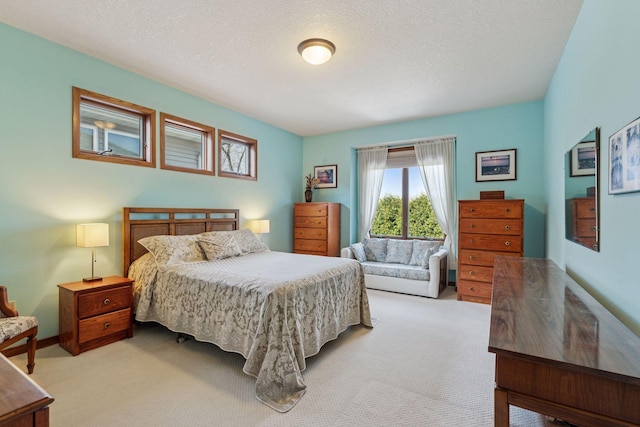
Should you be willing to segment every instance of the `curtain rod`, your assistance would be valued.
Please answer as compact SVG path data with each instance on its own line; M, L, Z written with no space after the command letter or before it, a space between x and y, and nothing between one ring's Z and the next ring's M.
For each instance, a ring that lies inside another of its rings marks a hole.
M357 146L353 148L357 149L368 148L372 148L382 146L391 146L396 147L405 145L409 145L417 142L424 141L430 141L439 139L454 138L454 139L458 137L454 134L445 135L432 137L422 138L416 138L408 140L401 140L389 142L379 143L367 145Z

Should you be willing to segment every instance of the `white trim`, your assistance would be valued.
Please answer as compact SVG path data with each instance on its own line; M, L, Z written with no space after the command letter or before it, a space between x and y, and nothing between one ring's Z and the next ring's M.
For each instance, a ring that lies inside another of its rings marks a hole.
M435 140L451 138L457 139L457 134L450 134L448 135L437 136L431 137L418 138L407 140L401 140L389 142L378 143L367 145L355 146L354 149L361 149L377 147L382 146L387 146L391 148L398 148L404 146L409 146L418 142L427 142Z

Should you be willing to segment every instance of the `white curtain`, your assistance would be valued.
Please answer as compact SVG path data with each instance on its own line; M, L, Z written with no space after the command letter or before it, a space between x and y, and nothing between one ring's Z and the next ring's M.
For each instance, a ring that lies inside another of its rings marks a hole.
M382 186L387 157L387 147L378 147L362 149L358 149L357 153L358 161L358 172L359 186L358 199L359 207L358 211L359 239L361 241L370 236L369 232L371 228L375 215Z
M457 265L457 232L456 227L457 221L455 171L455 138L444 138L415 143L414 148L423 183L433 207L438 222L446 237L444 245L449 251L448 261L450 269L455 270Z

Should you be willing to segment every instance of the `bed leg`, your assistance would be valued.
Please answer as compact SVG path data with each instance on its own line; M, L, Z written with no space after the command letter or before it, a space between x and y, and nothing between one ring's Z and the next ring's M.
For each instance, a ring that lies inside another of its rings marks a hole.
M181 333L178 333L176 337L176 341L179 345L187 340L187 336Z

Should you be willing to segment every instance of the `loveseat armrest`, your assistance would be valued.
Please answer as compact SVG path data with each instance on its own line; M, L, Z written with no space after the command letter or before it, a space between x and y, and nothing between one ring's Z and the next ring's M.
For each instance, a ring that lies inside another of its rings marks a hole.
M443 247L441 247L438 252L430 256L429 261L430 279L430 283L433 287L436 283L440 291L438 293L443 291L447 284L448 280L448 250Z
M353 254L353 252L350 247L346 247L341 249L341 257L346 258L355 259L355 257Z

